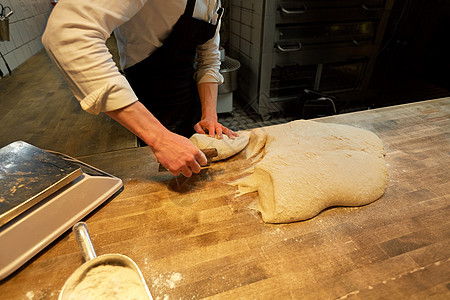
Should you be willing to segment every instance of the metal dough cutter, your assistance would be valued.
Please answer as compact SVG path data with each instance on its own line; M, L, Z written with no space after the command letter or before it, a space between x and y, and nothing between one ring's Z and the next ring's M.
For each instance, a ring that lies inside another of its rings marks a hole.
M218 155L218 152L216 148L208 148L204 149L200 149L205 155L207 159L207 163L206 165L201 167L202 171L204 169L210 168L209 167L212 161L212 159ZM169 172L165 167L160 164L159 163L158 172Z
M168 188L179 193L184 193L188 192L195 186L195 182L201 181L201 180L205 179L206 172L207 172L214 157L218 156L218 152L216 148L208 148L204 149L200 149L205 155L207 159L207 164L201 167L201 171L197 174L193 173L191 177L185 177L181 174L172 178L168 183ZM159 168L158 172L170 172L159 163Z

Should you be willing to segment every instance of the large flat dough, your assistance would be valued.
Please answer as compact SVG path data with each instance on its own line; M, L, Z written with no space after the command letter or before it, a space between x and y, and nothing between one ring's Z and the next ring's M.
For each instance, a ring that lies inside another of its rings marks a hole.
M358 206L367 204L376 200L382 196L386 188L388 174L384 158L385 152L381 141L373 132L345 125L321 123L312 121L300 120L285 124L252 130L249 144L246 149L247 157L258 161L254 168L253 174L235 183L241 192L258 191L258 207L265 222L272 223L284 223L303 220L311 218L327 207L336 206Z

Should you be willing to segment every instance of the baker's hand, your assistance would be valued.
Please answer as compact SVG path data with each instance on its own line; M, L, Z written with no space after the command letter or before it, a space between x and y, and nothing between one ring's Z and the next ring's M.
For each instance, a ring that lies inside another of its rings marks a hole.
M190 177L194 173L199 173L201 170L201 166L207 165L207 158L196 146L191 143L189 139L171 132L164 134L152 148L152 149L160 164L161 164L174 175L177 176L181 173L186 177Z
M239 135L221 124L216 120L211 118L211 119L206 118L204 119L203 119L194 126L194 129L197 133L204 134L208 133L210 137L216 137L216 135L218 139L222 139L224 133L225 134L230 138L233 139Z

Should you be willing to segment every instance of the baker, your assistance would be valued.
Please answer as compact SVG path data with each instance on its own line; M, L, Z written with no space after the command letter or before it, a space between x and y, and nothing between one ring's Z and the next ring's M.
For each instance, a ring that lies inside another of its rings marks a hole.
M60 0L52 11L42 38L43 45L64 75L72 91L84 110L93 114L105 113L131 131L152 149L159 162L175 175L181 173L187 177L199 172L201 166L207 163L205 155L187 139L194 133L204 133L221 138L223 133L232 139L236 134L218 122L216 110L218 84L224 80L219 71L219 34L220 20L223 13L219 0ZM125 76L117 68L105 43L113 31L117 40L121 68Z

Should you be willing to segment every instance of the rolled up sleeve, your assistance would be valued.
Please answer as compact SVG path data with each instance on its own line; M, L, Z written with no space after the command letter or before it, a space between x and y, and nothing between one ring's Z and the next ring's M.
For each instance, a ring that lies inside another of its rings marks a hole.
M105 43L114 29L132 18L140 9L145 4L146 0L101 0L91 1L63 0L56 5L48 21L47 26L42 38L43 44L52 59L62 72L74 95L84 110L92 114L119 109L129 105L138 100L127 80L118 70Z
M219 24L214 37L206 42L205 44L197 46L197 58L196 56L197 69L195 75L195 79L197 84L202 83L211 82L220 84L223 83L223 77L220 72L220 54L219 50L220 38L219 32L220 28L220 22Z

